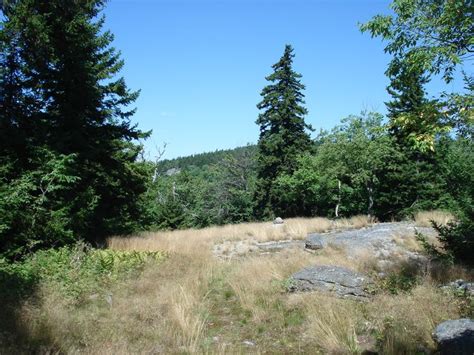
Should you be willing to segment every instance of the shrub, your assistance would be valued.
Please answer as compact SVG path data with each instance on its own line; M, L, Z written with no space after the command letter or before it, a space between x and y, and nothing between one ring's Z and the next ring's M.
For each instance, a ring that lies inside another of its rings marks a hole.
M39 282L44 285L50 286L56 289L68 299L75 302L81 302L87 294L104 292L113 283L139 272L148 262L161 262L167 255L162 252L150 252L103 250L95 249L84 243L79 243L74 246L68 246L56 249L41 250L33 254L22 262L10 263L4 260L0 260L0 283L4 286L0 292L10 296L14 295L21 296L27 295L34 285Z
M428 243L426 237L419 233L416 234L416 238L420 241L427 252L434 258L451 263L457 262L472 265L474 264L474 260L472 257L474 254L474 208L470 207L464 213L460 215L456 221L452 221L444 225L439 224L433 221L432 224L439 234L438 239L440 244L441 250Z
M420 283L421 279L419 273L419 267L415 264L406 263L402 263L399 269L388 273L384 278L380 280L380 287L384 290L388 292L393 295L397 295L401 293L408 292L410 291Z

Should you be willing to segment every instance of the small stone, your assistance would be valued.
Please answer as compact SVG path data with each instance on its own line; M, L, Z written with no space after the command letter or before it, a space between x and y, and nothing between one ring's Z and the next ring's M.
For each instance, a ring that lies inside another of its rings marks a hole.
M242 343L245 345L249 346L253 346L252 347L256 345L254 342L248 340L244 340Z
M283 224L284 222L284 220L280 217L278 217L274 219L273 224L278 225Z
M445 354L472 355L474 352L474 320L465 318L464 319L450 320L443 322L437 326L433 334L433 338L438 345L438 350L441 355Z
M314 233L307 236L305 243L305 248L311 250L316 250L323 249L324 246L322 241L322 237L321 235L317 233Z

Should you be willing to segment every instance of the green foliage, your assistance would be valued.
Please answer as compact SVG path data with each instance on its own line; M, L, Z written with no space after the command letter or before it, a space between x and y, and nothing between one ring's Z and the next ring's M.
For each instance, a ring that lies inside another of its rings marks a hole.
M446 138L441 140L437 149L437 161L439 161L436 172L441 175L444 182L444 189L449 192L451 197L448 203L448 207L456 214L462 213L470 206L474 205L474 141L466 138L459 138L454 140L450 138Z
M421 242L428 254L435 258L452 263L453 262L458 262L466 264L473 264L472 255L474 255L474 146L473 140L461 138L454 140L447 138L440 144L438 151L438 158L440 162L437 172L441 175L445 185L445 189L449 194L446 204L450 209L457 216L457 220L452 222L445 226L433 224L439 235L438 239L441 245L441 250L437 249L427 242L426 238L421 234L417 235L418 240Z
M372 36L381 37L388 42L385 51L395 57L388 69L389 74L397 70L400 63L419 66L430 73L437 74L441 73L447 82L453 79L453 74L457 66L465 61L474 50L474 41L473 37L474 29L474 5L471 0L459 0L455 1L447 0L394 0L391 5L394 15L377 15L369 22L360 26L363 32L370 32Z
M292 64L294 55L292 46L287 45L283 55L279 61L272 66L274 72L265 79L272 82L261 91L262 101L257 105L258 109L263 110L256 122L260 127L260 135L258 145L257 174L257 184L255 197L256 203L256 214L261 217L271 215L275 213L284 216L294 215L294 211L288 208L280 199L278 194L273 190L274 182L281 174L290 174L297 168L297 158L311 149L310 135L305 131L313 128L303 120L308 111L304 107L304 85L299 81L301 75L292 70Z
M469 76L464 73L465 93L442 93L442 101L445 105L445 113L448 123L452 124L459 136L464 138L474 140L474 76Z
M172 159L165 159L158 162L156 167L158 174L165 174L172 169L180 170L192 168L202 169L219 164L225 159L232 158L237 159L241 156L254 156L257 150L257 146L249 144L245 146L224 150L217 150L213 152L208 152L189 155L191 156L180 157Z
M389 118L393 119L402 114L420 112L427 101L425 94L424 85L429 81L421 67L409 67L398 64L396 72L390 75L391 82L387 89L388 93L392 96L392 101L386 103ZM395 130L396 126L391 128Z
M446 226L440 225L433 222L433 227L438 231L438 240L441 245L441 251L440 251L428 243L423 235L417 235L417 239L421 241L426 250L431 256L443 261L446 261L450 263L461 263L470 265L474 265L473 257L474 253L474 210L471 205L466 212L460 216L458 221L449 222Z
M0 174L3 178L0 182L0 213L2 217L0 224L0 249L5 257L10 258L47 246L54 245L60 246L74 241L72 227L74 223L68 203L61 195L75 186L79 182L80 178L74 175L73 166L75 162L75 155L56 155L45 149L39 149L35 156L38 165L36 169L25 173L17 178L7 179L6 176L13 175L11 163L4 165Z
M388 42L385 51L393 56L386 73L391 80L389 91L398 101L395 105L401 105L402 110L391 112L394 120L393 128L404 132L408 141L416 149L426 152L434 149L436 137L455 128L462 134L472 131L474 120L472 100L473 96L473 78L465 75L467 94L442 94L439 101L422 101L422 85L427 82L432 75L441 74L448 84L453 79L455 70L471 57L474 50L474 3L470 0L453 1L449 0L394 0L391 5L394 15L378 15L366 24L361 25L361 30L370 32L372 36L381 37ZM389 112L396 108L393 103L389 103Z
M378 202L376 198L380 191L379 187L391 163L391 158L399 154L382 123L382 115L375 113L364 113L360 116L351 116L343 120L343 124L334 128L330 133L322 132L316 140L317 149L314 154L304 156L298 160L298 167L294 173L280 176L276 181L276 190L286 205L295 209L295 214L301 215L346 216L363 213L372 214L377 213Z
M0 282L2 286L2 292L8 296L25 295L29 293L36 284L40 283L54 289L73 302L83 302L85 297L95 293L103 293L114 283L139 271L149 262L161 262L167 255L161 252L148 252L104 250L94 249L87 245L79 243L73 246L68 246L55 249L40 250L21 262L9 263L4 259L0 259Z
M296 170L290 174L281 174L274 180L273 190L290 215L305 216L319 215L332 217L339 216L349 216L357 214L370 214L381 220L407 217L419 210L444 208L453 211L460 210L460 202L468 203L473 195L471 180L474 175L472 144L470 140L446 136L436 141L436 151L429 155L420 153L400 144L390 131L390 127L384 124L382 115L370 112L364 112L360 115L347 117L330 132L322 132L316 139L314 152L296 158ZM158 229L171 229L197 227L254 220L253 207L257 175L254 152L250 150L236 150L215 163L200 167L189 158L189 166L181 165L181 170L171 175L163 173L153 178L156 165L146 162L149 178L148 190L143 199L143 225Z
M0 29L0 80L0 161L2 165L0 176L1 211L7 216L1 223L0 253L10 258L19 257L24 253L38 248L64 244L82 238L91 242L100 241L105 235L127 233L137 228L136 222L141 214L136 201L145 190L144 171L135 162L141 148L131 141L147 136L130 123L134 110L126 108L138 98L138 93L128 89L123 78L116 78L124 64L119 54L111 45L113 34L103 30L104 19L100 14L106 2L99 0L73 2L65 7L63 1L22 0L13 2L3 9L4 20Z
M418 266L414 265L404 265L399 271L390 273L381 280L380 285L383 290L385 290L391 294L396 295L404 292L408 292L414 288L419 283L420 279L418 273Z
M298 167L293 174L284 174L276 179L275 189L284 203L298 215L347 216L358 214L367 214L375 216L382 220L405 217L418 210L442 208L452 208L456 205L454 196L447 187L446 182L449 177L449 168L442 168L449 145L457 142L446 141L435 157L427 157L398 144L396 139L389 133L389 128L382 123L382 116L376 113L366 112L358 116L350 116L330 132L321 132L316 141L316 152L297 159ZM466 194L470 189L461 182L461 176L452 178L460 183L459 194ZM459 162L452 155L452 164ZM466 153L466 146L459 149Z
M390 72L390 78L391 82L387 89L388 93L392 96L392 100L386 104L388 110L389 124L391 133L396 137L399 144L414 148L415 150L423 152L433 151L435 144L435 138L440 134L449 132L451 128L450 124L442 123L442 106L438 101L426 99L423 85L427 83L428 79L424 74L423 68L415 65L397 64L395 69ZM397 58L392 61L398 63Z
M145 163L149 178L147 190L142 199L142 205L143 215L141 219L143 226L155 229L179 229L248 221L253 219L253 194L255 190L255 148L251 146L228 151L223 156L221 152L199 155L197 157L181 158L175 161L176 165L163 165L167 168L164 173L155 174L163 170L161 163L155 164ZM211 163L200 166L203 156ZM167 170L180 168L171 174ZM183 165L186 161L191 165Z

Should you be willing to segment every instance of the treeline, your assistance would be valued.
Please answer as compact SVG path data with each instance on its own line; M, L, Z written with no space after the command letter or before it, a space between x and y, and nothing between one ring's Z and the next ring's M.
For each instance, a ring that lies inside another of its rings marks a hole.
M401 219L412 216L418 210L443 209L455 212L470 204L474 195L474 145L470 139L446 134L437 138L434 152L423 154L400 145L391 133L381 114L373 112L364 112L343 119L341 123L330 131L322 131L313 141L311 151L296 158L294 172L280 175L275 181L272 193L275 204L272 214L262 218L302 216L346 217L358 214L369 214L381 220ZM146 199L149 224L158 229L188 228L256 220L257 169L258 151L239 148L225 156L215 156L214 163L200 167L190 157L187 165L179 165L180 171L170 176L162 174L150 180ZM147 163L150 173L155 164Z
M424 87L434 75L441 74L447 84L474 52L472 37L474 30L472 1L443 1L395 0L392 5L394 16L378 16L361 26L362 30L383 38L388 43L385 51L393 56L386 73L390 80L388 91L393 99L387 104L389 113L386 119L377 113L367 112L344 119L340 125L311 139L313 128L307 124L302 76L293 69L294 49L287 44L261 93L260 112L256 122L260 130L258 145L159 162L141 161L142 147L135 142L150 135L130 123L138 93L129 89L119 74L124 62L112 45L113 35L103 29L104 19L101 15L106 0L70 1L13 0L1 2L3 18L0 34L0 256L12 260L42 248L57 247L83 240L99 245L108 235L133 233L140 230L187 228L255 220L266 220L273 217L316 216L340 217L364 213L384 220L407 217L416 210L439 208L452 210L461 222L450 229L463 250L472 250L474 181L473 131L474 81L471 73L463 73L466 89L458 93L441 93L435 98L427 99Z

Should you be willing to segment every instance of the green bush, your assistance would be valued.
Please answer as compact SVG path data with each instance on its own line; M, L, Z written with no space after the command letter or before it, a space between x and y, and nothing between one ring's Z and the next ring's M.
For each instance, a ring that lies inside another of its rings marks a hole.
M432 221L433 226L438 233L438 239L441 245L441 250L439 250L428 242L425 236L419 233L416 234L417 241L420 241L424 248L430 256L441 261L451 263L461 263L469 265L474 265L473 254L474 256L474 208L471 206L464 210L464 212L459 215L457 220L450 222L444 226L436 223Z
M381 281L380 285L382 289L387 291L391 294L396 295L404 292L408 292L412 290L420 281L418 273L419 271L416 265L408 265L403 265L399 271L390 273L383 279Z
M22 262L10 263L5 260L0 260L0 282L3 286L0 292L10 296L24 296L38 283L52 287L69 300L80 303L87 295L104 292L114 283L141 271L146 264L152 262L161 262L167 255L162 252L147 252L104 250L95 249L83 243L79 243L73 246L38 251Z

